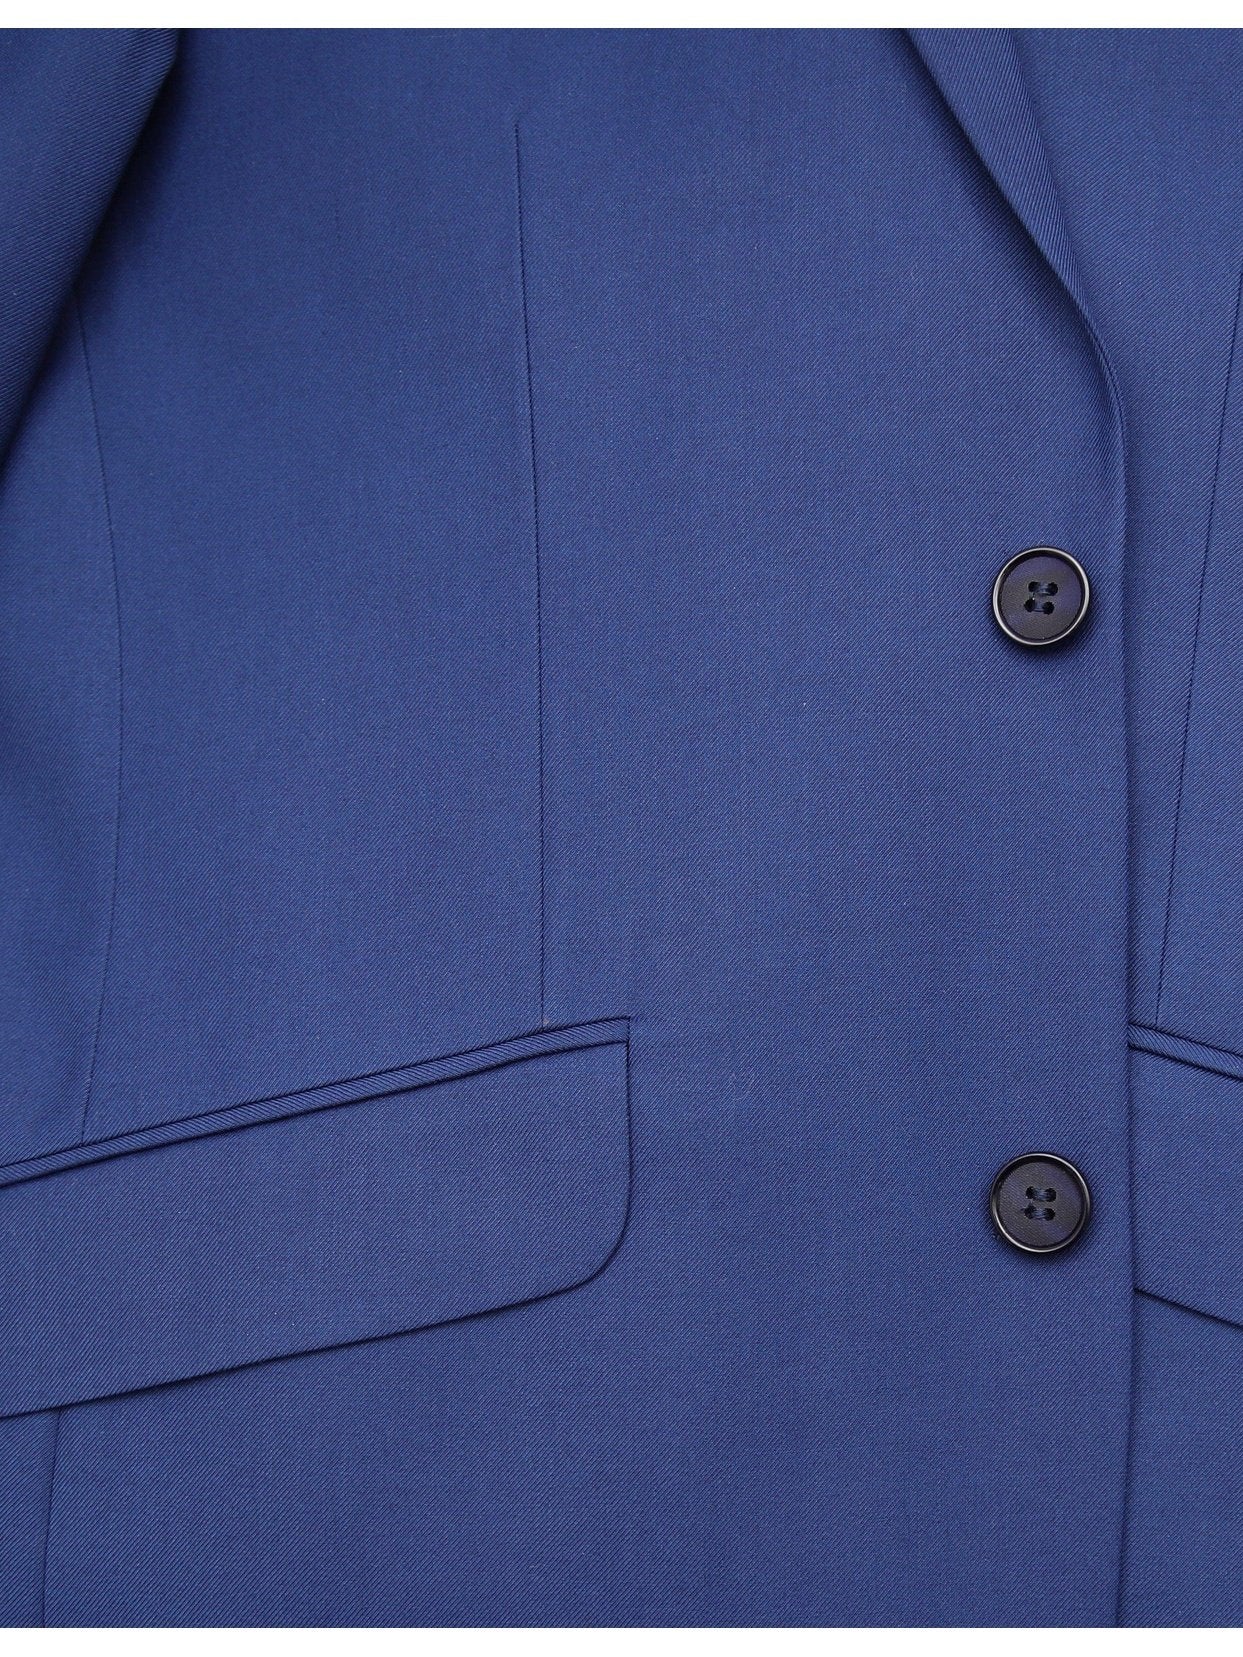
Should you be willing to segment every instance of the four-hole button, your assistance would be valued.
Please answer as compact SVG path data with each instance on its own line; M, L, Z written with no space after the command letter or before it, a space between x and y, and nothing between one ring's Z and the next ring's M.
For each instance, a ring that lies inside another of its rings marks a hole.
M1063 642L1079 627L1087 613L1091 589L1083 566L1067 552L1051 547L1034 547L1018 554L1004 565L995 581L992 600L995 619L1004 633L1015 642L1030 648Z
M1089 1218L1091 1199L1086 1180L1073 1164L1061 1157L1044 1153L1022 1156L1005 1165L996 1176L991 1191L990 1205L993 1222L1002 1238L1017 1249L1027 1253L1048 1254L1064 1249L1080 1235Z

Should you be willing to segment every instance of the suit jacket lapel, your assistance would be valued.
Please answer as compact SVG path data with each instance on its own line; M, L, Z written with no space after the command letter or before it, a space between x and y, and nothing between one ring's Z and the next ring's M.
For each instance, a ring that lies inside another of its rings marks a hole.
M920 29L907 31L950 108L983 163L1047 261L1081 311L1086 313L1083 288L1043 143L1023 77L1013 31L1004 29Z
M1125 537L1126 508L1125 421L1118 381L1103 340L1092 317L1043 142L1025 82L1013 31L1002 29L927 29L907 31L950 109L980 159L1076 307L1093 350L1109 406L1110 432L1110 465L1113 472L1119 540Z
M9 31L0 44L0 462L6 452L79 269L174 56L176 30L56 30Z

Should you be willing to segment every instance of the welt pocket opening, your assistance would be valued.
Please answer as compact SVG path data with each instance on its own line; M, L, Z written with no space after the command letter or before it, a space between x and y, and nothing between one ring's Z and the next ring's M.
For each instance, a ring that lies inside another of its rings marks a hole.
M420 1328L536 1299L583 1284L603 1269L621 1241L629 1206L628 1021L612 1019L518 1038L457 1055L189 1118L0 1168L0 1416L20 1414Z

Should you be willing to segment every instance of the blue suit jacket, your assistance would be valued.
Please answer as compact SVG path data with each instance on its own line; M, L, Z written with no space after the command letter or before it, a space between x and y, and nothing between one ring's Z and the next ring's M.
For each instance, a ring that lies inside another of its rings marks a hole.
M1243 809L1243 362L1234 361L1243 221L1243 44L1236 35L933 33L114 33L10 35L0 63L0 1621L92 1623L1236 1623L1243 1619ZM1093 1215L1075 1246L1043 1258L1008 1247L987 1213L996 1169L1031 1150L1068 1157L1092 1185ZM1091 615L1057 650L1020 649L989 609L997 569L1029 546L1065 548L1091 576Z

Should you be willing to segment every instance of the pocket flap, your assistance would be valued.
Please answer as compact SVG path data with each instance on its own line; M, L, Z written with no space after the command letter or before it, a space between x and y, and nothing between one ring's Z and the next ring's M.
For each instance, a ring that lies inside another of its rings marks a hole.
M1134 1123L1134 1164L1133 1175L1137 1288L1227 1321L1243 1324L1243 1229L1238 1212L1243 1171L1243 1077L1205 1068L1214 1062L1239 1067L1243 1061L1224 1053L1214 1060L1212 1049L1154 1032L1135 1032L1133 1042L1166 1048L1166 1052L1134 1051L1131 1064Z
M620 1240L630 1195L626 1022L613 1021L519 1039L474 1053L180 1122L0 1170L0 1416L49 1408L288 1355L418 1328L522 1302L582 1283L603 1267Z

